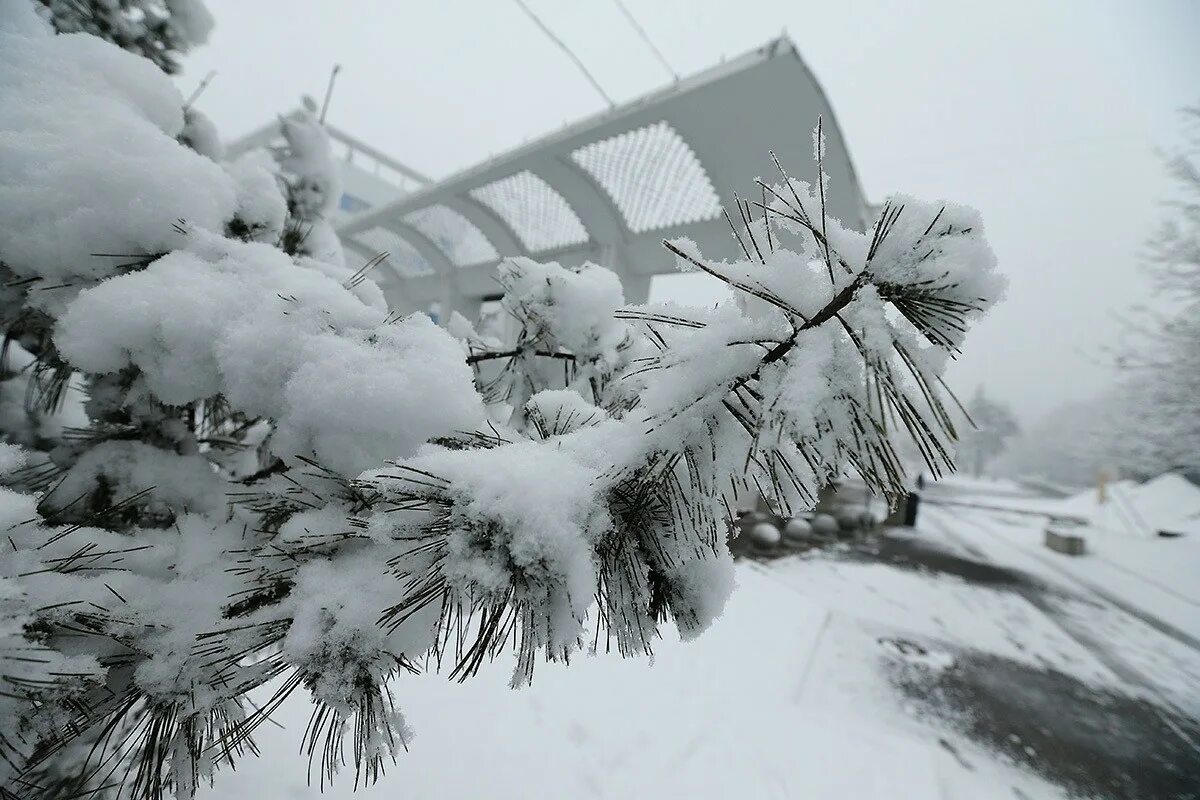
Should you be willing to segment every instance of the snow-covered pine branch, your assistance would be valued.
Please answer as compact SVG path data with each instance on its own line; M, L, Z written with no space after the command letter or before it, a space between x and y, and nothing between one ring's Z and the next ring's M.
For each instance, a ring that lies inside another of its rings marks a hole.
M333 156L328 134L317 119L315 101L305 96L302 108L293 115L280 119L281 133L286 143L276 154L280 169L280 177L285 190L290 219L279 245L286 252L310 257L318 263L344 266L342 248L330 222L342 193L340 170Z
M526 258L512 258L500 263L499 280L504 292L500 307L516 324L513 342L485 341L464 318L453 318L447 328L467 346L467 362L473 366L483 396L505 420L521 428L529 400L539 389L570 388L599 405L612 378L627 361L633 338L630 326L616 316L625 303L621 284L614 272L590 263L576 269L565 269L555 263L541 264Z
M948 468L952 428L939 375L972 321L1002 290L973 211L894 197L868 234L846 229L824 211L825 189L786 178L764 186L764 202L740 207L745 260L712 263L686 241L666 243L684 265L707 271L734 287L740 302L703 310L664 305L627 307L612 272L515 260L502 266L506 306L518 329L512 341L487 340L456 319L447 333L423 315L392 316L369 277L340 263L340 249L287 247L287 218L323 219L335 183L310 179L327 162L318 122L301 118L280 171L260 153L227 165L185 145L182 99L155 66L89 36L53 35L24 0L0 0L0 247L4 321L44 369L41 395L74 376L86 385L89 422L31 472L11 450L0 451L0 468L32 493L0 492L10 553L0 564L0 785L21 796L59 796L107 787L127 797L187 796L218 767L253 749L251 734L291 692L308 691L316 708L302 744L328 780L343 764L347 737L357 779L373 780L410 735L388 687L397 672L433 666L464 680L486 659L515 650L514 684L530 680L537 658L566 659L586 648L647 653L664 622L691 638L719 615L731 586L730 509L744 493L758 493L784 508L810 505L828 478L853 467L880 493L894 497L906 485L893 437L910 435L933 470Z

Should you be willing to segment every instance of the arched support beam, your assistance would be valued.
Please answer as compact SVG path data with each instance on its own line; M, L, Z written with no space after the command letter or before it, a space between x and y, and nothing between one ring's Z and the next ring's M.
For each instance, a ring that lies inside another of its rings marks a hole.
M457 196L445 199L444 204L462 215L478 228L491 243L501 257L529 255L513 231L494 212L472 199Z
M452 275L456 267L448 258L432 241L416 228L396 219L383 219L380 225L406 240L432 267L438 275Z
M545 181L562 196L580 219L588 233L590 243L598 246L617 245L627 240L631 235L619 211L601 186L594 181L591 176L573 164L568 151L560 154L547 155L529 166L529 170Z
M416 228L397 220L386 220L383 226L406 239L434 268L436 273L424 281L424 291L409 293L404 305L423 311L430 311L429 305L436 302L438 306L438 324L443 325L448 321L452 312L456 311L474 322L478 314L481 298L477 292L463 292L461 271L431 240ZM399 293L404 294L403 284Z

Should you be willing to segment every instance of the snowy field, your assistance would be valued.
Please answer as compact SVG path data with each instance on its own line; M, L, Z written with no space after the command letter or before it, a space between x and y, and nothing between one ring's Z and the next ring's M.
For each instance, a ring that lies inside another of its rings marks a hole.
M1089 532L1095 554L1075 559L1050 552L1039 543L1044 517L925 503L918 527L873 544L839 547L766 562L739 561L737 587L721 620L695 642L663 641L651 662L601 653L565 667L540 666L530 689L508 690L509 665L496 662L463 686L433 675L405 677L395 683L395 695L416 734L411 747L378 785L357 791L361 797L470 798L886 798L968 800L1076 797L1199 797L1200 652L1188 636L1196 631L1200 546L1191 538L1134 540L1112 532ZM319 796L320 786L308 785L296 755L309 712L302 698L284 705L276 727L259 729L263 758L246 760L204 798L299 798ZM1036 497L1018 487L964 482L938 485L929 495L1016 508L1069 502ZM325 796L352 797L352 769Z

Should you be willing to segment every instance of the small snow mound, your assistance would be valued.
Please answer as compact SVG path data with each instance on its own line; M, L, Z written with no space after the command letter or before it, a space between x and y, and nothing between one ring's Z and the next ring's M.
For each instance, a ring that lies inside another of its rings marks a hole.
M832 516L828 514L817 514L812 521L812 528L818 535L828 537L837 535L839 527L837 520Z
M811 537L813 532L812 526L807 520L800 518L792 518L786 524L784 530L784 536L791 541L803 541Z
M27 458L26 450L16 445L4 443L0 443L0 476L6 476L11 474L25 465Z
M767 546L773 546L779 543L781 538L779 529L773 524L766 522L761 522L754 525L749 532L752 539L756 544Z
M1141 484L1128 480L1117 481L1106 485L1102 495L1098 489L1090 489L1062 500L1060 506L1063 512L1085 518L1096 531L1146 538L1154 537L1159 530L1174 530L1188 527L1187 522L1200 514L1200 488L1178 473L1168 472Z

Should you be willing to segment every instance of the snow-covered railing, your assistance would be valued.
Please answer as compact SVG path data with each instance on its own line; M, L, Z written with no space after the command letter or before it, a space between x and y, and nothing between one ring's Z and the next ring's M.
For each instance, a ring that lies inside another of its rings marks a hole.
M421 187L433 183L433 179L354 137L326 121L323 125L331 140L341 145L338 149L346 162L354 164L400 188L408 181ZM280 123L276 120L262 126L229 144L226 148L226 157L232 159L254 149L282 142ZM284 119L297 119L302 112L298 109L283 115Z

